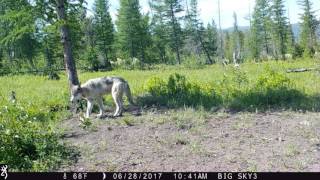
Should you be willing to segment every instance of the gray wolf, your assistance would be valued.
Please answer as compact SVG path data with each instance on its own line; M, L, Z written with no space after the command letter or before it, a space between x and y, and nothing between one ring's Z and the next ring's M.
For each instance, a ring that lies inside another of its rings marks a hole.
M113 117L121 116L124 109L123 106L123 95L126 95L130 104L134 104L131 93L130 88L127 82L123 78L119 77L103 77L101 78L91 79L86 82L82 85L78 85L71 87L71 96L70 100L74 106L76 101L82 98L87 99L87 108L85 116L87 118L89 118L92 111L94 101L98 101L97 102L99 106L100 112L97 117L102 117L106 109L103 103L103 96L107 94L112 93L111 94L116 105L116 109Z

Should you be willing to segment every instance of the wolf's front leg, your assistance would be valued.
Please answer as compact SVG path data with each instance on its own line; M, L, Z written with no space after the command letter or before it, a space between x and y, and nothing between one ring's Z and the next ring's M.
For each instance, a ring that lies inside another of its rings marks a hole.
M88 118L89 118L92 111L93 105L93 100L87 100L87 109L85 117Z
M100 118L101 117L102 117L106 109L105 110L105 106L104 106L102 97L97 99L100 111L100 113L96 116Z

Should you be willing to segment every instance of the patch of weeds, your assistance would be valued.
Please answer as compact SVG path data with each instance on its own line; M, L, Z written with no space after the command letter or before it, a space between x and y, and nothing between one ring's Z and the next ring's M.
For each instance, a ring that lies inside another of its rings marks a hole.
M193 126L192 121L191 119L186 117L182 114L182 115L177 114L176 116L172 117L172 119L174 122L177 128L183 130L187 130L191 128Z
M232 125L232 128L236 130L245 129L249 128L253 126L253 122L251 118L251 116L250 118L247 114L240 117L240 118L235 121Z
M248 166L247 171L250 172L257 172L258 170L257 164L254 162L248 162Z
M119 169L117 165L111 161L107 161L107 163L103 163L107 165L106 166L105 171L108 172L114 172L119 171Z
M200 142L196 141L192 141L189 145L191 152L199 154L202 154L204 152L203 147Z
M185 145L189 144L189 140L185 137L180 134L176 136L175 139L175 144L178 145Z
M291 144L287 146L285 150L285 155L288 157L293 157L300 154L300 152L296 146L292 144Z
M135 124L134 125L134 120L130 118L126 117L125 116L122 120L123 123L127 126L134 126Z
M85 118L84 116L80 116L80 122L79 126L86 130L90 128L92 125L93 124L91 120L89 119L91 118Z

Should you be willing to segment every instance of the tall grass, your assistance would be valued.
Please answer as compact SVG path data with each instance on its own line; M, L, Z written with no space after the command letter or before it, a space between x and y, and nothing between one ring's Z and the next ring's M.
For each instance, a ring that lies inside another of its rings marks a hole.
M320 106L319 89L319 83L320 77L318 71L314 71L302 73L286 73L287 68L315 67L319 62L309 59L302 59L293 61L276 61L257 63L249 63L241 64L240 68L235 68L231 65L225 66L218 64L207 66L192 67L188 66L156 66L148 70L118 70L107 72L78 72L81 82L97 77L114 75L124 77L129 83L134 96L141 106L160 105L175 108L188 106L206 110L216 109L220 107L237 110L248 110L285 109L318 111ZM67 79L64 74L60 74L61 79L56 81L49 80L42 76L28 75L0 77L0 146L0 163L9 163L12 169L17 170L43 171L53 169L71 154L65 146L59 142L59 132L56 125L68 115L68 107L69 93ZM17 103L9 103L9 97L12 90L16 92ZM107 96L106 101L108 106L113 105L111 97Z

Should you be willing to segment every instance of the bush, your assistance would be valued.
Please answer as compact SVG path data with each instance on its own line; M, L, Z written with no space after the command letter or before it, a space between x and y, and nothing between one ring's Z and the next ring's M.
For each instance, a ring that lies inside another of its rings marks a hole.
M267 68L266 72L258 77L257 83L252 87L243 91L236 92L230 105L230 108L240 110L242 109L253 110L257 108L261 109L270 108L280 108L278 107L287 108L299 108L302 104L303 101L307 99L307 96L303 93L297 90L293 82L289 78L282 74L276 72L268 68Z
M307 105L305 105L308 100L308 96L297 89L293 82L283 74L275 72L268 67L265 72L259 76L257 81L251 86L249 86L249 81L247 77L247 74L239 69L233 69L229 75L224 74L224 77L220 83L216 85L207 83L201 84L190 82L186 79L186 77L179 74L170 75L167 81L161 79L157 77L153 77L147 81L145 88L149 95L142 98L141 101L143 105L163 105L171 107L178 107L185 106L198 107L200 106L209 109L213 107L222 105L232 110L246 110L253 111L257 109L264 110L272 108L282 108L305 109Z
M2 163L9 164L10 168L14 170L25 171L43 171L57 167L68 155L68 149L59 143L57 134L52 129L50 125L48 125L48 121L55 117L35 110L34 109L22 106L18 104L8 104L10 105L0 107L0 162Z
M153 77L147 81L145 89L149 93L150 97L146 96L142 99L142 103L148 105L164 105L172 107L186 106L190 106L194 107L201 106L206 108L210 108L217 105L221 103L221 98L217 94L212 86L208 84L201 86L196 83L192 83L187 81L186 77L179 74L173 74L175 75L170 75L167 81L165 81L157 77Z

